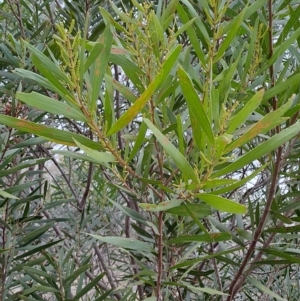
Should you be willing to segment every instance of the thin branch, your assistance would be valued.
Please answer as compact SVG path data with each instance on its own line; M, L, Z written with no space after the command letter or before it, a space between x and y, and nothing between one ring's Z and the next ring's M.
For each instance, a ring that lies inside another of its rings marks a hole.
M250 244L247 252L246 253L238 271L237 272L229 288L229 295L226 301L231 301L237 292L237 283L239 283L242 276L246 267L249 262L252 255L255 249L257 243L263 231L266 221L268 217L271 206L278 184L278 176L282 163L282 146L277 151L277 156L275 166L273 172L271 183L267 199L265 208L260 220L257 228L254 234L254 237Z
M58 236L59 237L65 239L65 235L63 233L59 228L57 225L53 226L53 229ZM97 283L98 287L106 291L107 291L107 287L104 282L98 281ZM44 216L48 219L52 219L52 217L50 213L46 210L43 210L42 212ZM86 276L91 280L92 280L96 277L89 271L85 271ZM72 258L73 258L75 263L79 266L81 265L79 259L73 254L72 253ZM119 300L121 300L122 296L118 293L114 293L115 297ZM64 244L68 249L71 247L68 242L69 241L64 240Z
M115 92L115 96L116 110L116 118L119 119L120 117L120 94L118 90L116 88ZM121 152L123 150L123 146L122 137L121 138L122 133L120 130L117 134L118 140L118 146ZM114 78L118 83L119 81L119 72L118 67L115 63L114 66Z
M162 300L160 295L161 295L162 276L163 270L163 212L159 212L158 223L158 232L159 230L158 239L158 252L157 263L158 267L157 278L156 299L158 301Z
M13 14L17 20L18 22L21 33L22 38L25 40L26 38L26 36L24 28L21 14L20 1L18 0L9 0L8 3L9 6ZM16 12L13 8L13 4L17 5L16 6L17 11Z
M117 288L117 286L114 279L112 274L108 268L105 262L105 260L98 246L94 246L94 250L106 274L108 280L112 288L115 289Z
M58 162L56 160L44 146L40 145L38 147L49 157L50 157L55 166L57 167L72 193L72 194L76 200L78 207L80 204L80 200L73 186L66 175L63 170L60 166Z
M84 210L86 202L86 200L90 190L91 180L92 182L93 168L93 163L89 162L89 167L88 171L87 182L84 193L83 194L82 198L78 206L81 211ZM91 131L90 132L90 139L93 140L93 135Z

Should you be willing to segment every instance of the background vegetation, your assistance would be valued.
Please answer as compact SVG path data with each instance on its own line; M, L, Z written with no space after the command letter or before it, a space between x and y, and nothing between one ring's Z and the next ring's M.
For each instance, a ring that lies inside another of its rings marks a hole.
M298 1L245 0L153 1L49 1L7 0L0 3L1 31L0 54L1 136L0 186L0 300L215 300L298 300L300 294L299 281L300 198L299 189L299 116L300 6Z

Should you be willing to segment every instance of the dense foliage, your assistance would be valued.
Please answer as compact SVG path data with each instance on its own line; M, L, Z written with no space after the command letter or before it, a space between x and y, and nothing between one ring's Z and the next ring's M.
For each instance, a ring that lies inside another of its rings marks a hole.
M197 300L299 300L299 277L300 202L299 195L299 118L300 6L297 1L245 0L153 1L49 1L7 0L0 3L1 32L0 55L1 138L0 185L0 300Z

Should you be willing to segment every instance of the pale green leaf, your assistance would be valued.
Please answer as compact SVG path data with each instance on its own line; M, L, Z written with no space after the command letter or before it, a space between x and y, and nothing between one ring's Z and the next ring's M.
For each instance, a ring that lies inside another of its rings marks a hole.
M226 212L238 214L245 214L247 211L245 206L230 200L221 197L216 195L208 194L198 194L197 197L201 200L205 202L207 204L219 210Z
M184 176L184 177L192 179L194 182L199 183L199 180L193 169L185 158L175 146L155 127L151 121L144 117L144 121L148 127L153 133L167 153L174 161L178 167L182 172Z
M138 204L142 209L153 212L159 212L168 210L178 206L184 201L182 200L174 199L176 200L165 201L158 204L154 204L140 203Z
M105 237L88 233L84 233L86 234L96 238L96 239L121 248L134 250L137 251L153 252L154 251L149 244L138 240L133 238L129 238L113 236L105 236Z
M87 118L86 118L82 112L71 107L65 103L61 102L62 101L55 100L47 96L34 92L29 93L17 92L16 97L23 102L33 107L43 111L58 115L62 115L68 118L84 122L88 122Z
M247 279L250 283L256 287L261 291L266 294L267 294L272 297L278 300L284 301L288 301L287 299L283 298L269 289L269 288L264 285L259 281L256 278L252 277L248 277Z
M200 149L205 148L201 144L201 132L203 131L213 145L215 144L215 142L211 124L210 123L207 114L206 114L200 99L193 85L191 80L186 72L181 68L178 69L178 74L183 94L188 105L190 115L191 123L193 130L193 135L197 144Z
M75 142L77 146L81 149L89 156L95 161L96 161L101 164L103 163L107 163L116 161L116 159L114 155L110 153L106 152L99 152L92 149L82 144L74 139Z

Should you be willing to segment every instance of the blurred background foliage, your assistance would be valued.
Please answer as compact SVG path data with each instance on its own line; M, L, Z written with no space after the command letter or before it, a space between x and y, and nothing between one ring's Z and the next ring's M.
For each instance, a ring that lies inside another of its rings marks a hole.
M35 1L8 0L0 2L0 93L1 103L0 126L0 300L233 300L299 300L299 231L300 227L299 168L299 114L300 6L298 1L245 0L153 1Z

